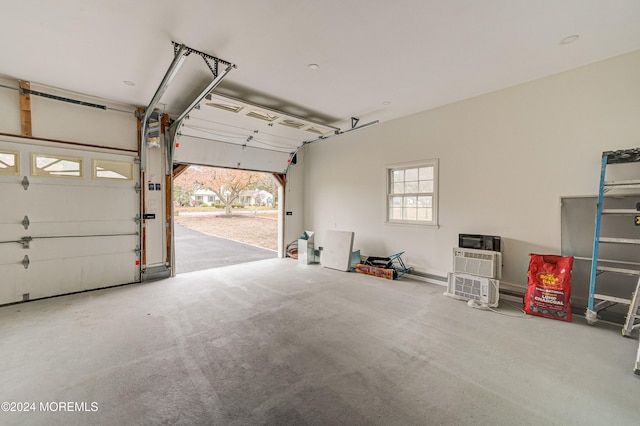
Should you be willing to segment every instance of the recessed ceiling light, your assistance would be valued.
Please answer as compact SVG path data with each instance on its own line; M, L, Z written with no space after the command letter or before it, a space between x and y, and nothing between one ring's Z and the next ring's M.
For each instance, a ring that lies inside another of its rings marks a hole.
M386 105L390 105L391 103L391 101L384 101L382 104L386 106Z
M579 35L571 35L562 39L559 44L562 45L564 45L572 43L579 39Z
M129 86L133 86L137 85L135 83L131 81L126 80L122 82L124 83L124 84Z
M320 67L319 66L318 64L311 63L313 64L309 64L308 67L311 70L316 70Z

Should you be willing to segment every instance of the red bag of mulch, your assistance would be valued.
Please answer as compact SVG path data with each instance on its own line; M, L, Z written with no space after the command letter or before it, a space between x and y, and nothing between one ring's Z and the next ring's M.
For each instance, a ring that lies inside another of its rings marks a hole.
M571 293L571 274L574 258L573 256L544 255L530 254L530 261L528 273L528 284L524 304L524 310L528 314L570 322L572 318L570 299Z

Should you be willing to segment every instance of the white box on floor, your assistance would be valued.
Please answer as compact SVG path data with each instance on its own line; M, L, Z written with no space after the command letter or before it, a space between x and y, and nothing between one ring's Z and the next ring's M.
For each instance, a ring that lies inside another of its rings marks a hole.
M305 231L306 239L302 238L298 240L298 262L304 264L311 264L317 262L315 254L314 232L309 231Z
M354 236L354 232L349 231L327 230L325 234L324 248L322 252L321 261L322 266L343 271L349 271L350 267L353 244Z

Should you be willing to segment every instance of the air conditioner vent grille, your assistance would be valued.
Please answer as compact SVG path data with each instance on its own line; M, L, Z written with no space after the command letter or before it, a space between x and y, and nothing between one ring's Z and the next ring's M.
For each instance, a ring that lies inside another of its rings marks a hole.
M453 273L449 273L448 289L445 294L452 297L463 300L474 300L489 306L497 306L499 298L499 280L465 274Z
M465 252L463 253L464 257L469 258L487 260L493 260L493 256L488 254L480 253L475 253Z
M462 248L454 248L453 253L453 268L454 272L475 275L490 278L500 279L502 270L501 261L501 253L483 250L479 250Z

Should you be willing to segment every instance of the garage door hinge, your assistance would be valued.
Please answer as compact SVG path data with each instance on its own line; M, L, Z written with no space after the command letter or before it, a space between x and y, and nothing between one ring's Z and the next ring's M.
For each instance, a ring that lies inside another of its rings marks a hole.
M30 262L30 261L27 255L25 255L22 261L23 262L21 262L25 269L28 269Z
M135 224L140 224L141 220L141 218L139 214L135 214L137 215L135 216L134 221L137 223Z
M22 220L22 225L23 225L25 230L27 230L30 224L30 221L27 215L25 215L23 221Z
M32 237L28 236L27 237L23 237L18 241L23 245L23 249L29 249L30 247L30 243L33 239Z
M22 181L21 183L25 191L27 190L30 184L29 180L28 180L27 176L24 176Z
M141 250L140 245L137 245L134 251L139 257L141 254Z
M141 192L141 186L139 182L137 182L134 189L135 189L136 192L139 193Z

